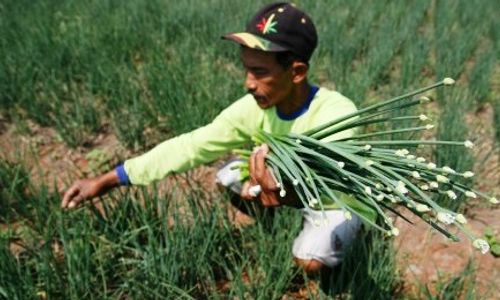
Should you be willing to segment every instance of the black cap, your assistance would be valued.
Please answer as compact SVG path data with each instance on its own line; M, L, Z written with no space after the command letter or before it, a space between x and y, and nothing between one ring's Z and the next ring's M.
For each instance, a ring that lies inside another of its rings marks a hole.
M223 36L223 38L231 40L248 47L270 52L277 52L290 51L305 61L308 62L317 45L317 34L316 29L310 17L292 4L284 2L280 2L267 5L256 13L246 27L246 32L230 33Z

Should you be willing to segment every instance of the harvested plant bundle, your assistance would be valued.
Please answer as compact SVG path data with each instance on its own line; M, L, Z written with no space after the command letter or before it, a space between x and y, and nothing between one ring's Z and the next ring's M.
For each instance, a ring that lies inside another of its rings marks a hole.
M453 240L459 239L446 229L446 225L453 224L462 231L473 241L473 245L485 254L490 248L486 241L474 238L464 225L467 221L463 215L442 207L432 199L432 194L443 194L452 199L458 198L459 193L471 198L484 198L497 205L497 199L468 187L459 180L475 175L470 171L458 172L447 166L439 166L409 151L403 147L416 147L426 145L448 145L472 148L473 142L425 140L375 140L371 138L403 132L412 132L434 128L431 124L420 126L360 134L330 142L322 142L321 139L345 130L376 124L406 120L425 121L429 119L424 115L392 117L390 113L400 109L431 101L429 97L413 97L440 86L454 84L454 80L446 77L443 81L401 96L369 106L301 134L273 135L262 131L253 138L257 144L267 144L271 152L266 156L266 163L275 175L281 198L286 196L286 189L293 188L298 197L306 209L327 209L333 207L343 209L348 220L353 212L371 225L391 235L398 235L399 231L393 224L392 220L386 213L387 209L404 218L394 207L404 207L442 233ZM352 201L346 201L337 192L349 194L371 210L383 222L377 222L355 207ZM252 152L240 149L237 153L248 158ZM248 176L248 165L241 165L241 171ZM328 204L324 198L330 199Z

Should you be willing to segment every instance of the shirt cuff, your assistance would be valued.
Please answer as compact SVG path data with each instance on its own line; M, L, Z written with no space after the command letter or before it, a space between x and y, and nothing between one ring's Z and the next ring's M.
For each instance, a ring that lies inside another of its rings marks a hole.
M115 168L115 170L118 176L120 185L130 185L131 183L129 178L124 168L124 166L122 163Z

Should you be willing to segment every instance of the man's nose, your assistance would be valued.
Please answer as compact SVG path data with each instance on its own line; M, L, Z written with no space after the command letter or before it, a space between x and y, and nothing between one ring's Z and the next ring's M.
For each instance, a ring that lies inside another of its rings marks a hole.
M251 72L246 72L245 83L245 88L249 91L251 92L256 90L257 88L257 87L256 83L255 78Z

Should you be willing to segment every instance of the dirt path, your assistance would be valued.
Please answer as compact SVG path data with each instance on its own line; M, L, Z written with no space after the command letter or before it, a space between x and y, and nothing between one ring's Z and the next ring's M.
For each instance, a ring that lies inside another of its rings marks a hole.
M458 234L461 240L460 242L454 242L447 239L441 234L431 229L424 222L413 216L408 216L416 225L411 225L400 218L396 221L396 225L400 230L401 234L396 238L395 243L398 254L399 269L404 278L405 289L415 294L418 292L418 284L424 284L434 291L438 291L438 283L448 282L450 278L462 272L471 258L476 269L477 295L488 295L486 299L497 299L500 294L500 258L496 258L489 253L483 254L473 247L471 241L462 234ZM500 236L500 208L487 208L475 207L467 212L468 226L475 235L480 236L484 233L486 226L490 226Z

